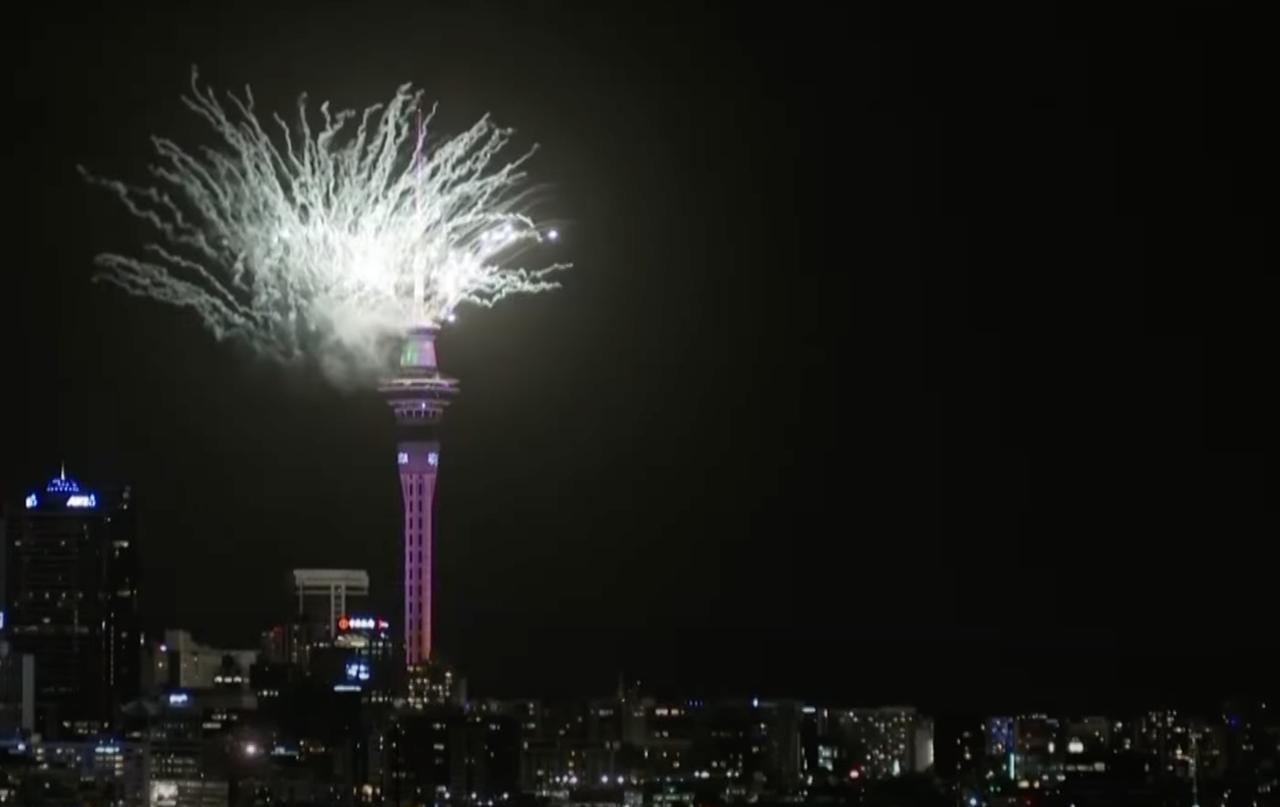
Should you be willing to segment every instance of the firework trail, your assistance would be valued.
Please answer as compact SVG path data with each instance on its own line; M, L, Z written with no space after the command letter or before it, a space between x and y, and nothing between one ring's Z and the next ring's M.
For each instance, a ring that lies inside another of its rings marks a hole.
M167 138L152 137L156 160L150 169L154 184L137 186L80 171L89 181L113 191L132 215L151 226L155 236L138 255L98 254L99 277L132 294L192 309L216 337L240 336L263 353L285 361L313 355L330 369L375 370L382 364L387 341L414 327L440 327L464 303L488 307L511 295L546 291L557 285L549 276L567 263L529 269L511 265L528 247L556 237L556 231L540 229L526 213L530 198L523 166L534 151L503 161L513 130L499 127L486 116L461 134L429 144L426 132L435 108L421 121L423 93L403 84L388 103L357 112L319 107L319 127L313 128L305 94L300 98L292 125L275 113L265 125L256 115L251 90L221 99L200 85L193 69L190 94L183 103L213 129L217 145L188 151Z

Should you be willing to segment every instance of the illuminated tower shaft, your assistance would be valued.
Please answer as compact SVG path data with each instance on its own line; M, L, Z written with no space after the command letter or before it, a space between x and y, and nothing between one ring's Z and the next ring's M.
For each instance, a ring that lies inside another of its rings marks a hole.
M422 328L409 332L402 350L398 374L380 384L380 391L393 410L398 430L397 456L403 504L404 629L406 661L411 666L425 663L430 660L432 649L433 510L440 449L436 431L445 409L457 391L457 381L440 374L437 367L434 329Z

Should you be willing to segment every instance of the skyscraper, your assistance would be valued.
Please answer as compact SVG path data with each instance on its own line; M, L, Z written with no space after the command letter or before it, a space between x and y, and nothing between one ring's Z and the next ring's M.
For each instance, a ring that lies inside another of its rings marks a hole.
M451 399L458 391L456 380L441 375L437 366L434 329L422 328L411 330L404 343L397 374L380 384L380 390L393 411L398 429L397 457L403 504L403 549L405 658L410 667L430 661L432 649L433 506L440 451L437 428Z
M137 581L136 526L128 487L113 495L84 489L63 471L40 490L27 494L22 506L6 516L6 592L5 631L13 653L33 655L35 670L36 729L48 735L64 736L93 733L112 723L118 705L137 695L140 677L140 633L137 610Z

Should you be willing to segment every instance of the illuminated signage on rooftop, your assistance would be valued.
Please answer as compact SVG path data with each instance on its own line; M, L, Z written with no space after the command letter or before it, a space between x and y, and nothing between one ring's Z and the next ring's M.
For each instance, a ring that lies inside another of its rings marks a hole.
M338 629L343 631L352 630L385 630L390 627L389 622L380 618L356 616L343 616L338 621L337 625Z
M47 484L45 488L45 494L67 494L61 502L65 507L73 509L95 509L98 505L96 494L89 491L83 491L75 479L67 477L64 469L57 477L53 477ZM24 498L25 509L34 509L40 507L41 499L37 492L31 492Z
M73 479L66 478L64 474L50 480L46 488L46 493L79 493L80 489L77 482Z

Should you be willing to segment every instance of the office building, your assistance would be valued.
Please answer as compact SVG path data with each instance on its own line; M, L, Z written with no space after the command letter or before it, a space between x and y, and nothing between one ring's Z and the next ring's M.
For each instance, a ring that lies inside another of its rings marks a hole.
M14 655L30 654L34 660L36 729L51 738L94 734L112 724L119 706L137 695L140 681L141 639L137 610L137 565L136 526L129 488L114 492L90 490L62 471L40 489L29 492L19 507L12 508L5 520L5 586L4 633Z

